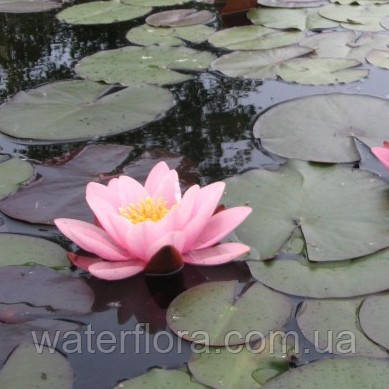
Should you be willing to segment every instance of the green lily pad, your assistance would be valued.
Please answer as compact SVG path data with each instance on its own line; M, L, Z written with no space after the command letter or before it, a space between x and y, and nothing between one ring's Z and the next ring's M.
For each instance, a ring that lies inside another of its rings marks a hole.
M361 327L364 332L371 340L389 350L388 316L389 310L389 297L386 293L385 295L367 297L362 304L359 313L359 318Z
M278 74L284 81L310 85L326 85L344 83L354 82L366 77L370 74L368 70L360 69L353 69L361 64L359 61L351 59L331 58L297 58L283 64L278 73Z
M357 31L366 31L375 32L384 30L380 23L381 20L384 16L389 15L389 5L385 4L381 5L373 5L360 6L346 5L330 5L319 10L319 14L323 17L336 22L341 23L342 27Z
M319 7L323 5L328 4L328 0L257 0L258 4L266 7L285 8L308 8Z
M126 4L143 7L147 6L148 7L161 7L179 5L187 3L192 1L194 0L122 0L123 3Z
M312 49L301 47L296 45L267 50L251 51L237 51L220 57L211 63L211 67L212 69L220 72L230 77L241 77L247 79L254 79L258 80L275 79L286 62L306 54L310 53Z
M208 40L213 46L230 50L256 50L269 49L292 45L298 43L304 35L300 32L292 31L282 31L271 29L261 26L252 25L252 26L233 27L228 29L221 30L210 36Z
M194 9L180 9L165 11L153 14L146 18L146 23L152 26L157 27L176 27L191 26L201 24L206 24L212 21L216 17L212 12L205 10L199 10L192 8Z
M173 28L165 28L153 27L145 24L134 28L129 31L126 36L126 39L135 44L146 46L154 45L167 46L180 46L184 45L186 41L194 43L201 43L207 40L209 36L215 32L215 29L211 27L203 25L199 25Z
M380 4L384 4L389 3L389 0L330 0L331 3L334 3L342 5L365 5Z
M0 161L0 199L2 199L15 192L16 192L19 187L33 177L34 173L34 170L31 164L26 161L16 158L7 159L1 158ZM1 154L0 157L4 157Z
M309 96L289 101L275 106L260 116L254 126L254 136L261 139L261 144L265 149L288 158L292 158L310 161L325 162L356 162L360 157L354 144L353 137L357 138L370 147L381 145L387 137L387 124L389 120L389 104L387 100L370 96L339 94Z
M389 69L389 50L373 50L368 53L366 58L368 62L378 67L386 69Z
M52 10L60 7L63 5L62 1L52 0L0 0L0 13L28 13L43 12Z
M387 275L389 271L389 250L385 250L378 253L357 259L339 262L315 263L309 262L305 257L298 260L286 259L277 259L269 261L250 261L249 265L252 275L259 281L276 290L293 295L310 297L315 298L337 298L358 296L382 291L389 289L389 281Z
M383 358L389 356L384 350L372 342L364 335L360 329L358 321L358 312L362 299L337 299L335 300L308 300L304 302L297 315L297 322L303 334L311 343L315 345L315 350L321 352L327 352L344 356L354 356L356 355Z
M389 361L365 357L356 357L354 358L347 358L325 359L303 366L290 370L265 385L266 389L326 389L331 388L354 389L362 389L373 388L382 389L386 388L389 377Z
M266 382L289 369L288 355L282 353L281 336L280 333L278 337L274 337L270 344L268 337L264 342L253 346L249 349L245 346L231 347L230 349L224 348L210 348L207 352L195 354L191 361L188 362L188 367L194 378L208 387L219 389L235 389L248 388L253 389L262 387Z
M290 161L277 171L253 170L226 180L227 194L224 199L224 205L239 204L249 204L253 209L252 215L235 231L239 239L257 250L262 260L273 258L291 235L297 226L301 227L307 246L308 257L312 261L323 262L350 259L373 253L389 246L389 210L388 185L369 173L337 165L315 165L300 161ZM288 123L293 123L292 118L288 118Z
M154 368L144 375L128 380L122 382L114 388L117 389L180 389L184 388L191 389L198 389L205 388L202 384L195 382L191 378L186 372L178 370L167 370Z
M193 78L192 75L179 73L174 70L199 71L206 70L211 62L216 58L213 54L184 47L160 47L156 46L144 47L139 47L132 46L113 50L102 51L83 59L76 67L76 72L82 77L97 81L104 81L108 83L120 83L124 85L130 85L144 82L153 84L166 85L182 82ZM154 101L152 97L149 97L150 104Z
M96 1L77 5L67 8L56 15L57 19L66 22L70 24L83 25L108 24L131 20L148 14L153 9L145 6L135 6L127 5L118 0L111 0L109 1Z
M128 131L139 127L157 119L175 104L172 94L164 89L148 85L132 85L118 91L109 86L82 80L64 81L49 84L24 92L20 92L0 108L0 131L8 135L18 138L43 140L64 141L78 139L85 139L112 135Z
M228 281L224 282L211 282L189 289L177 297L170 305L167 312L167 321L170 328L179 336L192 342L219 346L244 344L250 331L259 331L265 336L273 329L280 329L287 321L291 315L292 305L288 297L274 292L258 283L254 284L242 293L238 292L239 283L235 281ZM258 335L253 335L250 340L258 340ZM232 331L238 331L230 336L226 336ZM202 334L198 334L199 329ZM203 336L205 331L207 335Z
M38 353L34 345L25 343L15 349L4 366L0 371L0 387L3 389L19 389L23 388L44 389L73 389L74 376L73 371L67 359L57 352L52 353L47 349L44 348L42 353Z
M0 245L1 249L0 254L0 266L34 264L38 264L54 268L70 267L70 266L66 251L60 246L50 241L44 239L22 235L1 233L0 236Z
M259 24L269 28L286 29L295 29L303 31L308 30L319 30L339 27L339 23L327 19L320 16L317 10L313 9L297 9L259 8L257 9L252 9L248 11L247 16L253 24Z

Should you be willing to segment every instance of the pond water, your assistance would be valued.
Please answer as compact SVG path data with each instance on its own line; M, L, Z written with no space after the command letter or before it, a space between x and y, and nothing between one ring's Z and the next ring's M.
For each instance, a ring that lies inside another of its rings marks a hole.
M194 79L168 88L174 96L178 104L160 120L123 134L84 142L57 143L26 141L17 141L0 134L0 152L40 163L79 149L87 144L102 143L129 145L134 147L127 161L132 161L146 152L155 151L174 153L186 159L184 171L192 179L204 185L255 168L277 169L285 159L265 150L252 135L253 124L260 114L277 104L298 97L327 93L340 92L389 98L389 72L367 64L370 76L362 81L332 86L304 86L279 80L261 81L228 78L216 72L204 71L196 75ZM125 344L125 353L118 349L111 353L93 352L72 353L67 355L76 376L74 389L109 389L122 380L144 374L152 367L181 368L191 357L190 343L175 337L171 352L165 353L156 352L152 340L167 329L165 314L170 302L183 291L205 282L235 280L246 282L253 280L246 262L239 262L213 268L186 266L182 272L166 278L149 278L142 275L112 283L83 275L95 296L92 313L81 320L90 324L94 332L111 331L119 338L121 330L135 330L137 323L149 323L149 346L140 340L140 352L136 352L133 338ZM131 28L142 24L145 19L100 26L75 26L57 21L55 11L31 14L0 14L0 100L4 102L19 91L29 89L45 83L76 78L74 67L79 60L102 50L119 48L130 45L124 36ZM24 223L0 214L0 232L23 233L48 238L70 248L54 227ZM205 43L191 47L212 51L218 55L224 52ZM313 352L299 360L298 365L317 358L318 354ZM223 19L219 16L213 25L223 29ZM297 329L296 319L291 319L287 328ZM292 298L295 308L301 303L302 298ZM159 344L166 346L167 338L160 335ZM378 163L373 163L373 171L381 171ZM195 5L201 9L213 9L209 6ZM223 5L221 1L215 6L219 11ZM370 152L365 148L362 153L367 157ZM308 348L310 342L304 341Z

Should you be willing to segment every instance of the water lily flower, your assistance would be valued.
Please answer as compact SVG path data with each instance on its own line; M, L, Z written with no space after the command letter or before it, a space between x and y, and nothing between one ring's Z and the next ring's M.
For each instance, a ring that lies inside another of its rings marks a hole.
M374 154L388 170L389 168L389 141L385 141L383 145L383 147L374 147L371 149Z
M225 188L224 182L216 182L201 188L197 185L191 186L182 197L177 172L170 169L165 162L158 162L149 173L144 186L131 177L123 176L110 180L107 186L93 182L88 184L86 190L86 199L96 218L96 225L77 220L61 218L55 220L55 224L62 233L84 250L97 256L93 257L70 255L70 260L77 266L102 279L115 280L130 277L143 271L153 274L169 273L181 268L184 263L195 265L218 265L226 263L247 253L250 247L236 242L220 243L220 241L245 220L251 212L251 208L245 206L219 210L218 205Z

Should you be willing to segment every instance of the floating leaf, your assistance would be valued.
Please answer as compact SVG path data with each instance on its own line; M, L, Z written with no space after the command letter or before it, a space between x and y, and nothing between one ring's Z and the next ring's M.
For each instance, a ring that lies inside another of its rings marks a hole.
M198 389L205 388L202 384L194 382L186 372L178 370L167 370L154 368L144 375L122 382L114 388L117 389L180 389L184 388L189 389Z
M127 5L120 1L114 0L108 1L96 1L82 4L78 4L65 9L55 16L61 21L64 21L71 24L82 25L109 24L125 21L138 18L147 14L153 9L145 6L138 6Z
M323 389L327 388L358 389L375 388L384 389L389 379L389 361L363 357L350 358L324 359L290 370L266 384L266 389L299 389L303 388L308 389Z
M61 165L37 165L36 170L39 175L39 179L24 187L15 194L0 202L0 210L8 216L33 223L46 224L53 224L53 219L64 217L84 220L89 222L93 221L92 213L86 203L85 196L85 187L89 181L105 182L104 174L110 173L119 166L127 159L132 148L128 146L112 145L106 144L104 145L88 145L79 153L70 160Z
M272 288L289 294L317 298L327 298L350 297L379 292L389 288L389 281L387 275L389 271L389 250L385 250L378 253L357 259L335 263L313 263L303 258L298 260L284 259L277 259L269 261L253 261L249 262L250 271L255 278L266 285Z
M189 362L188 366L190 371L196 380L211 388L220 389L233 389L248 388L252 389L259 388L269 380L286 371L289 367L287 356L281 352L281 346L275 341L281 339L281 332L276 337L264 339L263 343L255 345L251 345L249 350L246 345L242 348L233 349L221 348L211 348L206 352L195 354L193 359Z
M66 358L57 352L52 353L44 347L43 352L38 352L34 345L25 343L16 348L13 352L3 368L0 371L0 388L5 389L33 388L36 389L73 389L74 376L72 368Z
M298 43L301 39L303 35L301 32L289 31L281 31L253 25L253 26L232 27L232 28L221 30L210 36L208 40L213 46L233 50L247 50L270 49L286 46Z
M255 79L259 80L272 79L276 78L284 64L286 62L297 57L310 53L312 49L296 46L290 46L286 47L278 48L268 50L258 51L237 51L220 57L211 64L211 68L224 74L231 77L242 77L248 79Z
M366 58L368 62L378 67L386 69L389 69L389 50L373 50L368 53L368 54Z
M362 299L348 299L346 300L338 299L336 300L309 300L304 302L297 315L297 322L304 335L311 343L315 345L315 351L324 352L346 356L353 356L358 355L381 358L387 357L387 353L382 349L368 339L361 331L358 324L358 312Z
M153 14L146 18L146 23L152 26L157 27L179 27L196 25L201 24L206 24L212 21L215 17L215 15L209 11L205 10L200 10L194 9L179 9L161 12Z
M136 6L145 7L145 6L152 7L163 7L168 6L179 5L187 3L193 1L191 0L120 0L123 2L122 3Z
M67 311L74 313L89 313L93 302L93 293L84 280L61 274L51 269L40 266L9 266L0 268L0 302L9 304L26 303L35 306L40 306L51 307L52 310Z
M1 249L0 254L0 266L16 265L37 264L55 268L69 267L70 266L66 251L60 246L54 243L44 239L22 235L1 233L0 236L0 245Z
M126 38L131 42L140 45L147 46L151 45L170 46L180 46L184 45L186 41L194 43L201 43L207 40L209 36L215 32L214 28L208 26L200 25L172 28L165 28L153 27L145 24L140 26L133 28L127 33Z
M0 13L29 13L49 11L58 8L62 6L62 1L52 0L0 0Z
M16 158L12 158L4 161L4 157L0 160L0 200L11 194L17 191L17 190L22 184L31 179L34 173L34 170L31 164L26 161ZM0 158L4 156L0 155Z
M320 7L323 5L328 4L328 0L257 0L258 4L262 6L280 8L303 8Z
M139 127L159 118L175 104L172 94L164 89L148 85L134 85L115 91L112 87L84 80L77 80L52 83L24 92L20 92L0 108L0 131L8 135L19 138L59 141L94 138L100 136L108 136L128 131Z
M180 337L193 342L220 346L241 344L245 343L247 334L251 331L259 331L265 336L273 329L279 329L287 322L292 310L291 302L287 297L274 292L258 283L253 284L249 289L239 294L237 289L240 284L236 281L227 281L225 282L211 282L189 289L177 297L170 305L167 312L167 319L169 327ZM234 331L233 336L227 336L230 332ZM253 336L251 341L259 340ZM200 329L202 334L197 333ZM205 331L207 337L203 336Z
M387 100L369 96L338 94L328 94L305 97L289 101L275 106L260 116L254 126L254 136L261 139L261 143L264 148L283 157L320 162L354 162L360 159L352 137L358 138L370 147L381 145L387 137L387 124L389 120L389 104Z
M360 324L364 332L371 340L389 350L388 316L389 310L389 299L387 294L384 295L367 297L362 304L359 313Z
M358 257L372 253L389 246L389 199L387 195L388 185L369 173L337 165L315 165L300 161L290 161L277 171L253 170L226 180L227 186L227 194L224 199L225 205L238 204L249 204L253 209L253 213L236 231L238 238L259 252L261 260L273 258L291 235L297 226L301 227L307 246L308 257L312 261L338 261ZM293 123L293 118L289 117L287 123Z
M388 0L330 0L331 3L334 3L342 5L364 5L381 4L385 4L389 2Z
M288 9L266 8L260 8L256 9L252 9L247 13L247 17L255 24L259 24L270 28L287 29L295 29L303 31L308 30L319 30L331 28L335 28L339 25L338 23L324 18L319 15L317 10L313 9Z
M300 84L317 85L323 85L343 83L347 83L357 81L368 76L369 72L368 70L360 69L353 69L361 64L359 61L351 59L331 58L296 58L296 59L283 63L278 72L278 75L284 80L288 82L296 82Z
M160 47L156 46L144 47L139 47L131 46L113 50L102 51L83 59L76 67L76 72L81 76L96 81L104 81L108 83L120 83L126 85L131 85L135 83L143 82L162 85L172 84L182 82L193 78L191 75L179 73L173 70L201 71L207 69L211 61L216 58L213 54L183 47ZM149 97L149 102L154 104L154 98ZM140 104L144 105L143 100Z

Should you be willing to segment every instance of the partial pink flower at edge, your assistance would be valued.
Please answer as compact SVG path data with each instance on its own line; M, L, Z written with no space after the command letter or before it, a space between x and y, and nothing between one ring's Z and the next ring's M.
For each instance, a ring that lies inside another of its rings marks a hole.
M150 171L144 186L130 177L122 176L112 179L107 186L93 182L89 183L86 190L86 199L96 218L96 225L73 219L56 219L55 224L62 233L84 250L97 256L93 257L69 255L70 260L77 266L89 272L96 277L108 280L115 280L130 277L144 271L151 273L168 273L186 263L205 266L218 265L229 262L249 252L250 248L246 245L239 243L219 243L246 219L252 210L246 206L220 210L219 203L226 185L222 182L216 182L201 188L197 185L192 186L182 196L176 170L170 170L165 162L160 162Z
M387 141L385 141L383 145L383 147L374 147L371 149L373 153L388 170L389 168L389 142Z

